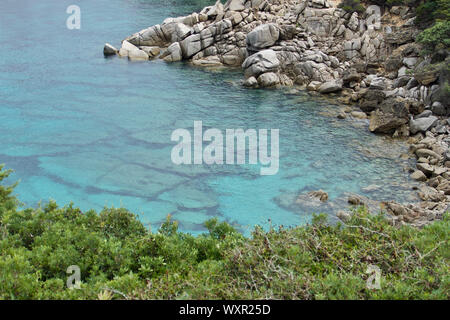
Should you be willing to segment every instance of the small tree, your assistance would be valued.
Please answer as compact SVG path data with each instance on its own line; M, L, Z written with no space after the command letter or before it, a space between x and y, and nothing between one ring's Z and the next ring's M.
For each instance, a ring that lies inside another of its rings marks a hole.
M17 201L15 197L11 195L14 189L17 185L19 183L14 183L13 185L5 186L1 184L12 172L12 170L3 170L4 166L3 164L0 164L0 219L2 214L3 210L8 210L13 208L17 205Z

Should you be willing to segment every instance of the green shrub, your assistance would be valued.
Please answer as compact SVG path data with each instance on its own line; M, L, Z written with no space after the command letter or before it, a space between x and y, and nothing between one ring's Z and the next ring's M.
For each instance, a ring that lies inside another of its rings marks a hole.
M339 8L341 8L346 11L350 13L356 12L358 13L362 13L367 9L362 5L360 0L344 0L339 4Z
M412 6L416 6L421 0L343 0L338 6L346 11L351 13L356 12L361 13L365 12L367 6L372 5L377 5L381 7L389 7L403 5Z
M450 20L446 21L439 21L431 27L425 30L418 35L417 41L423 45L426 51L430 53L442 49L449 49L450 45Z
M449 249L450 219L446 214L443 221L438 221L420 230L406 226L400 228L392 227L382 215L370 216L361 207L347 224L329 225L324 214L315 216L311 224L306 226L265 230L256 226L251 237L246 238L226 223L213 219L204 223L210 232L195 236L179 232L177 223L169 217L156 233L148 232L134 215L123 209L104 209L100 214L90 211L83 213L71 204L60 208L53 202L36 209L19 210L15 207L4 206L6 202L16 201L7 187L0 187L4 195L0 202L0 299L262 299L268 298L281 299L450 299ZM67 267L71 265L78 265L81 270L81 289L66 288ZM368 265L378 266L381 270L381 290L373 290L366 287ZM0 177L6 176L5 171L0 170Z
M416 14L417 16L415 22L419 27L425 28L431 26L434 22L439 20L444 21L448 21L450 18L450 0L431 0L427 1L422 1L420 5L416 9Z

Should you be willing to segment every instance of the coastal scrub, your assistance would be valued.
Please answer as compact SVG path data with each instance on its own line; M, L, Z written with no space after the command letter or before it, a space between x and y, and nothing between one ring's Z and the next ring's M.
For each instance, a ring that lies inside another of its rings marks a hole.
M355 211L349 222L330 225L324 215L315 216L310 225L266 230L256 226L251 237L246 238L227 223L212 219L205 223L208 232L197 236L179 232L177 223L168 216L157 232L151 232L126 209L106 208L98 214L93 211L83 212L72 204L59 208L54 201L36 209L28 208L19 210L17 199L11 195L13 187L0 186L0 299L319 299L449 299L450 288L449 257L449 236L450 218L447 213L442 219L419 230L410 226L394 227L382 215L370 216L363 207ZM81 289L67 289L67 267L77 265L81 272ZM371 267L380 270L380 287L373 289L368 285ZM6 178L10 172L1 170L0 181Z

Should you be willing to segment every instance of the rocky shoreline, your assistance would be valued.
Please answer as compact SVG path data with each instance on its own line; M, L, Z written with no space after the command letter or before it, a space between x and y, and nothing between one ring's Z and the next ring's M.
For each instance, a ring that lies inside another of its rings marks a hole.
M417 191L422 202L411 204L400 204L393 202L381 202L381 208L388 213L393 224L410 224L420 227L442 217L449 208L450 190L450 118L450 105L439 96L439 72L429 68L431 57L422 57L420 45L414 41L419 31L414 25L415 13L410 7L380 8L379 16L376 8L369 6L364 14L349 13L338 7L340 1L322 0L229 0L224 4L219 0L215 4L185 17L167 18L162 24L149 27L123 40L121 48L117 49L107 43L104 48L105 56L117 55L133 61L159 59L169 62L186 60L197 66L210 67L221 66L242 67L245 78L243 85L249 88L260 88L286 86L295 86L322 94L335 95L340 103L357 106L361 110L348 112L353 118L369 118L369 130L374 133L387 134L397 137L409 137L411 155L417 158L416 168L411 168L411 178L423 182ZM349 197L349 203L356 205L368 203L361 197ZM349 213L339 212L337 216L343 220L348 219ZM320 195L320 201L326 201L323 192L316 192L310 196ZM343 111L337 118L346 118L347 114Z

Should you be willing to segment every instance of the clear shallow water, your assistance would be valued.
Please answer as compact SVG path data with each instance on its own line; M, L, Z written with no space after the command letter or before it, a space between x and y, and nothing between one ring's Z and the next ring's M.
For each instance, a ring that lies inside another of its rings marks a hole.
M182 230L196 233L202 230L201 223L212 216L226 220L245 230L256 224L267 226L270 218L273 225L295 225L307 222L313 209L300 205L294 208L285 204L291 195L323 188L340 207L346 205L340 199L348 192L355 192L380 200L411 200L410 182L399 156L407 147L400 142L392 143L368 133L366 122L353 123L336 119L323 114L335 111L337 107L301 92L293 96L282 90L245 90L237 83L242 77L240 70L207 71L180 63L169 64L159 61L133 64L122 58L104 59L101 49L106 41L119 47L120 40L141 29L160 22L166 17L184 15L203 7L209 1L115 0L78 1L50 0L1 0L0 5L0 129L1 140L0 161L16 171L12 178L21 182L16 191L21 201L30 207L53 198L61 205L74 201L82 210L99 209L105 206L123 206L140 215L143 221L157 227L169 212L179 221ZM280 170L276 176L260 176L257 166L176 166L171 163L170 152L174 144L170 140L171 132L178 128L192 129L194 120L202 120L205 127L228 128L280 128ZM81 30L68 30L65 25L67 17L66 8L73 3L81 7Z

